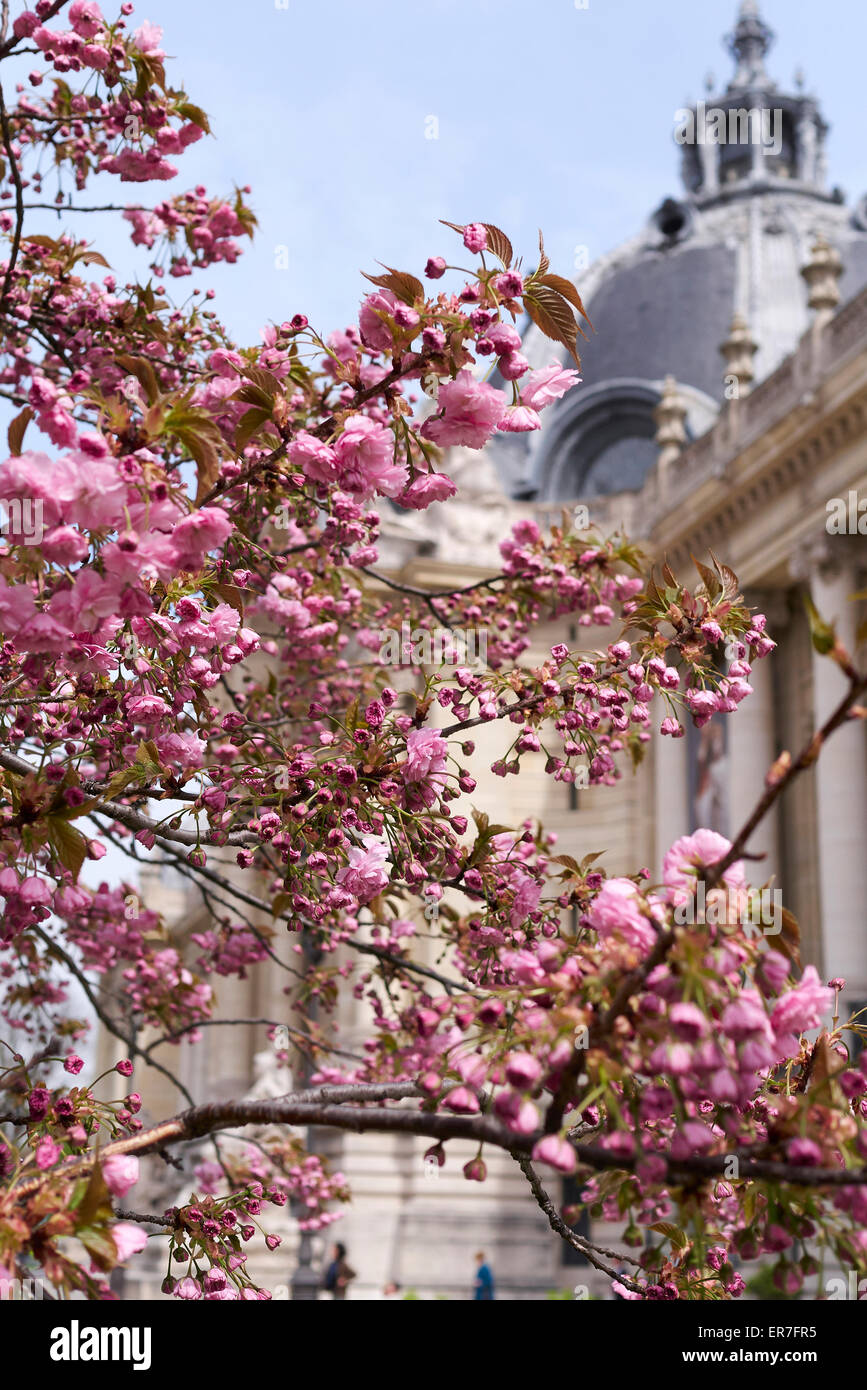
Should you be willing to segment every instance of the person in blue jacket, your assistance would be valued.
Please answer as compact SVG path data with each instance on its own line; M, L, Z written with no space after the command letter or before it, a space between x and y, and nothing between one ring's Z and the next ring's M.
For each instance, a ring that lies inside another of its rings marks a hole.
M484 1300L495 1300L495 1284L493 1274L485 1259L484 1252L477 1252L475 1256L477 1267L474 1284L474 1301Z

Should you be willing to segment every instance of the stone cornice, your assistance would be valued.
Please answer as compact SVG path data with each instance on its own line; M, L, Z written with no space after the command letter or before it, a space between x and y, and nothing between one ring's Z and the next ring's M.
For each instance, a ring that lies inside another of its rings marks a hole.
M652 513L646 537L668 554L672 562L688 559L689 549L715 547L722 538L775 501L823 471L850 446L867 437L867 294L866 290L842 308L821 331L809 330L791 356L747 398L730 402L713 428L682 452L676 463L671 488L661 498L659 471L654 469L639 497L636 515ZM820 519L824 531L825 498L810 497L808 488L803 497L805 512L800 529L814 529ZM848 468L849 486L859 483Z

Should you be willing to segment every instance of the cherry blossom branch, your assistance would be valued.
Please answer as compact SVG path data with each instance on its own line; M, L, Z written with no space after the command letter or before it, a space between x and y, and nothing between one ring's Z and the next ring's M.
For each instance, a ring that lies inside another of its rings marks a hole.
M360 953L373 955L382 961L390 963L396 970L406 970L414 974L433 979L444 987L449 994L455 990L474 994L472 987L460 981L444 976L432 968L412 961L406 960L373 943L366 943L350 940L344 944Z
M378 1084L325 1085L266 1100L233 1099L200 1104L137 1134L112 1141L101 1150L101 1157L124 1153L145 1154L164 1150L167 1145L197 1140L223 1129L257 1125L317 1126L357 1132L403 1133L438 1140L465 1139L498 1147L516 1157L529 1154L543 1133L517 1135L490 1114L467 1115L384 1107L378 1103L418 1098L423 1094L415 1081ZM677 1160L664 1153L657 1155L665 1165L665 1184L673 1185L698 1178L728 1177L733 1157L738 1161L739 1178L763 1179L812 1188L867 1185L867 1167L851 1170L819 1168L757 1157L751 1152L737 1150L717 1155L696 1155ZM633 1165L604 1147L573 1143L580 1166L595 1170L633 1171ZM50 1174L74 1177L89 1170L97 1160L96 1152L75 1159ZM33 1178L19 1185L15 1194L21 1198L35 1191L44 1179Z
M290 441L285 440L265 457L250 464L236 477L219 479L198 505L204 508L225 492L232 491L252 481L259 473L284 457ZM380 381L369 387L356 390L351 405L348 409L356 410L363 404L381 394L413 371L425 366L427 359L424 353L410 355L410 361L405 360L395 367ZM329 415L310 432L318 438L326 438L333 428L335 421L333 415Z
M6 39L8 19L8 0L4 0L3 7L3 14L2 33L0 33L0 58L8 56L18 42L18 38L14 34L11 38ZM57 15L68 0L52 0L51 6L41 15L41 23L46 26L48 21Z
M158 839L164 839L191 846L215 843L210 832L200 833L167 827L130 807L111 800L100 800L94 810L101 811L129 829L150 832ZM16 755L0 750L0 766L21 776L36 775L39 770ZM238 845L248 845L256 842L256 837L246 832L232 832L219 844ZM88 782L83 784L83 790L98 796L103 789L97 784Z
M473 993L472 987L442 974L431 967L402 958L375 943L361 942L351 939L344 943L346 947L360 953L372 955L392 965L397 970L433 979L450 992L454 990ZM265 900L248 892L209 866L192 866L166 846L162 847L173 865L202 892L202 886L197 880L201 877L205 877L239 900L270 915L269 905ZM284 969L294 973L291 967L277 957L267 941L250 921L245 918L247 925L274 961ZM273 920L296 924L300 919L287 913L281 913ZM121 845L125 853L138 860L137 855L127 847Z
M140 1213L119 1208L115 1208L115 1216L120 1220L137 1222L143 1224L149 1224L159 1226L168 1229L179 1229L184 1225L179 1214L170 1219L163 1215Z
M640 1267L634 1259L594 1245L580 1236L569 1227L556 1208L529 1159L524 1156L516 1156L516 1161L527 1179L534 1198L548 1220L551 1229L573 1248L580 1253L597 1269L622 1283L633 1291L643 1295L646 1291L640 1284L608 1265L598 1256L607 1255L619 1260Z
M76 206L66 203L24 203L25 210L50 210L59 214L65 212L84 213L109 211L125 213L127 211L149 211L144 205L111 205ZM94 118L95 122L99 123L100 118ZM81 116L77 116L76 120L81 120ZM28 116L28 120L36 117Z
M182 1082L166 1067L148 1055L138 1044L131 1028L128 1033L102 1006L96 996L85 973L81 970L71 956L39 926L35 926L31 929L44 943L48 949L48 954L53 955L61 961L79 983L99 1019L110 1033L123 1043L131 1056L138 1056L149 1066L158 1071L167 1078L191 1105L195 1103L192 1095Z
M748 839L791 782L815 762L824 743L848 719L850 710L867 686L867 676L849 667L849 688L829 718L810 738L796 758L788 763L766 788L754 809L736 836L725 856L708 867L703 876L707 892L716 887L731 864L743 855ZM597 1046L610 1032L615 1022L627 1009L631 998L657 966L663 962L676 939L675 931L668 929L661 932L647 957L621 981L608 1008L592 1022L589 1030L588 1047ZM546 1113L545 1128L547 1133L554 1133L559 1129L567 1108L572 1102L571 1092L574 1081L583 1069L583 1049L577 1052L565 1070L556 1094Z
M427 600L461 596L481 588L490 588L493 584L523 578L530 576L530 571L521 571L511 575L502 574L484 579L465 586L436 592L432 592L394 580L368 567L360 566L361 571L392 589L410 596L417 597Z
M269 914L268 904L248 893L223 875L206 865L193 866L169 845L159 846L164 858L152 860L138 853L136 842L127 843L107 829L103 830L107 838L128 857L139 863L152 863L173 868L192 883L205 899L212 899L240 917L273 962L283 970L300 979L298 972L276 954L269 941L256 925L233 903L229 903L205 889L199 879L203 877L215 883L238 900ZM282 914L274 920L290 921L288 914ZM91 816L99 813L90 811Z
M849 689L827 720L802 749L794 761L789 762L766 788L755 808L736 836L725 856L711 867L706 879L706 887L710 889L718 883L727 869L741 856L749 838L791 781L815 762L824 744L831 735L849 719L852 708L867 688L867 673L861 673L848 666Z
M2 142L9 164L12 180L15 188L16 222L2 289L0 293L0 316L4 313L20 248L24 217L23 187L20 173L12 146L12 139L2 86L0 83L0 131L2 131ZM4 10L4 26L8 18L8 10Z
M233 1018L200 1020L168 1033L162 1035L145 1049L145 1055L149 1055L153 1049L178 1039L193 1031L203 1028L227 1026L264 1026L285 1029L288 1035L310 1046L312 1050L335 1056L339 1056L358 1063L366 1063L367 1059L360 1055L330 1045L312 1037L307 1033L282 1021L259 1017L257 1018Z

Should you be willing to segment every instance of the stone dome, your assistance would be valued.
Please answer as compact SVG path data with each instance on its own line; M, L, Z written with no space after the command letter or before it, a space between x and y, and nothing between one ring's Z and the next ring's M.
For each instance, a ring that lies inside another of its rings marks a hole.
M757 346L753 366L757 382L767 376L794 347L808 325L807 287L801 274L817 238L824 237L842 258L841 297L845 302L867 283L867 196L850 209L839 190L827 187L824 146L827 128L814 97L805 94L797 79L795 93L781 93L765 72L764 59L773 37L752 0L743 0L734 31L726 41L737 66L726 89L676 113L674 139L681 145L683 193L663 200L637 236L601 259L575 280L596 331L581 346L583 384L545 414L541 432L496 437L489 450L505 489L514 496L553 502L637 490L656 457L654 413L666 374L674 376L687 409L687 438L696 437L711 426L724 396L725 365L719 350L739 315ZM524 353L535 367L567 354L530 325L524 335Z

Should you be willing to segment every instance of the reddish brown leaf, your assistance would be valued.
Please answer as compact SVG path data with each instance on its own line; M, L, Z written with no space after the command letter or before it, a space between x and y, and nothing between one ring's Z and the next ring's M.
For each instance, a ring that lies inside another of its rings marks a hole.
M10 453L14 456L20 455L24 436L27 426L35 413L28 405L20 411L11 422L8 428L7 437Z
M524 297L524 305L533 322L547 337L564 344L580 370L580 360L577 350L578 325L566 301L554 290L547 286L534 283L531 289L525 289Z
M484 226L488 235L488 247L501 261L506 268L510 268L513 257L513 249L510 240L502 230L494 225L483 222L479 225ZM457 224L440 218L441 223L463 236L467 224Z
M399 299L406 304L411 305L425 298L424 286L417 278L410 274L386 267L387 274L375 276L362 272L365 278L375 285L389 290Z
M513 248L511 242L504 232L493 224L481 223L486 228L488 249L500 259L506 269L510 268L513 258Z
M554 289L571 303L592 328L593 326L584 308L583 303L574 284L566 278L552 273L544 273L539 278L539 283Z

